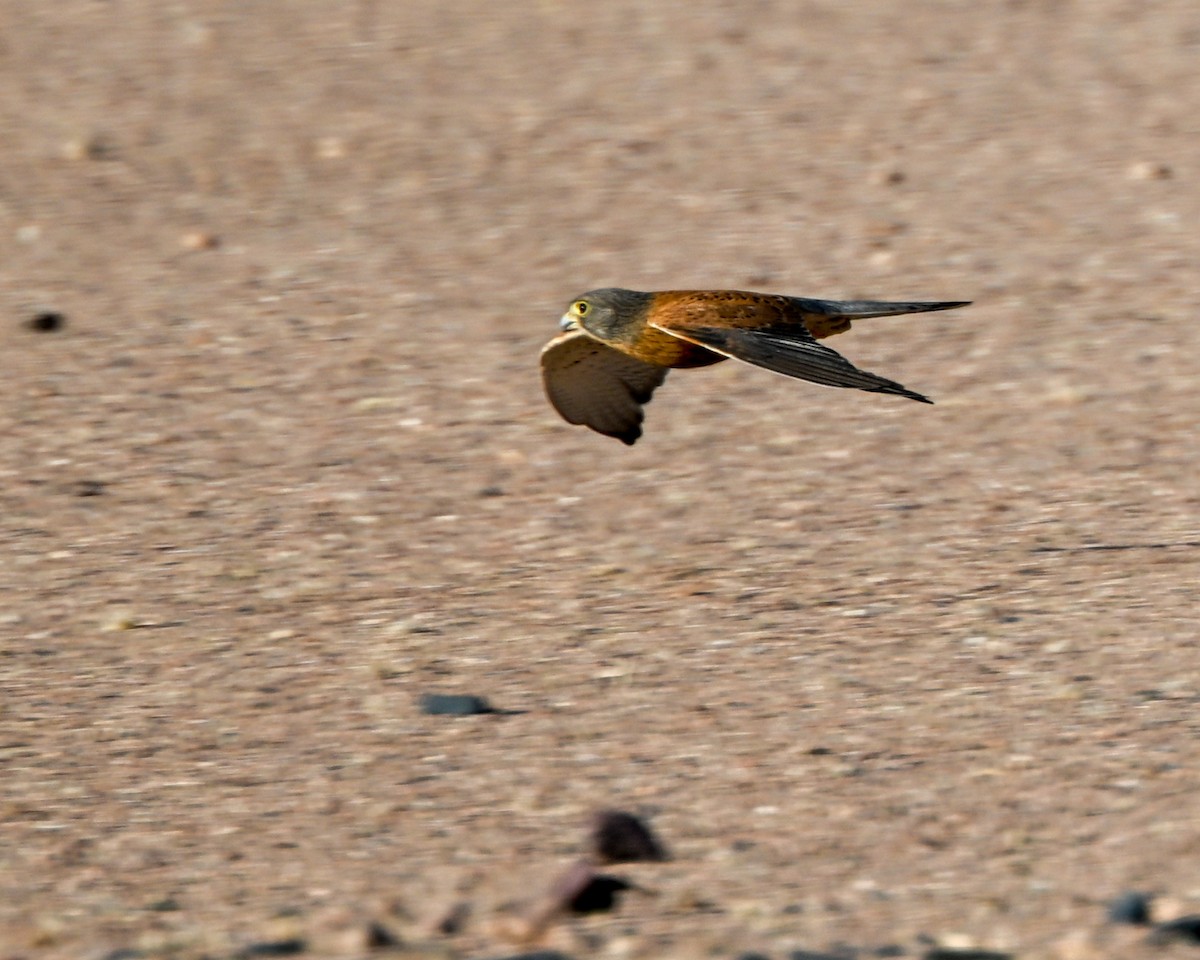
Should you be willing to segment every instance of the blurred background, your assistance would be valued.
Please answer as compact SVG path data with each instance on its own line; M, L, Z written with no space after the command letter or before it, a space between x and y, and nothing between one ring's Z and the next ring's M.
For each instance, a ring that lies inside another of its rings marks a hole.
M17 955L219 955L289 937L323 951L322 931L378 921L446 956L499 956L539 941L573 956L702 957L849 947L917 955L937 943L1075 960L1154 951L1104 920L1104 904L1125 889L1153 889L1168 915L1200 911L1195 869L1198 548L1200 11L1187 0L591 3L575 0L233 4L114 0L0 1L0 404L0 942ZM647 410L646 435L634 450L561 421L542 397L536 356L574 295L606 284L642 289L729 287L832 298L974 300L964 311L863 322L834 345L850 359L936 399L935 407L789 381L733 363L669 379ZM657 893L524 939L504 924L579 851L589 810L626 806L652 818L676 857L629 876ZM419 697L432 691L480 694L511 714L458 719L422 715ZM462 904L474 919L448 934L434 921Z

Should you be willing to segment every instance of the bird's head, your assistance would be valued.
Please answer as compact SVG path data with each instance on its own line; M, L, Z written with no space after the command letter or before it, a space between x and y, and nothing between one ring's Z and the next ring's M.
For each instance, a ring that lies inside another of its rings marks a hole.
M651 300L651 294L617 288L603 288L588 292L574 299L559 322L563 330L580 328L600 340L618 339L623 331L637 324Z

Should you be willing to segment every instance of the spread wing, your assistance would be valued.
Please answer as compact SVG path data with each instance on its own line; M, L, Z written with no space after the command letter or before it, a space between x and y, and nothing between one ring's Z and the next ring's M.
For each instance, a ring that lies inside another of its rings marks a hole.
M661 327L666 332L733 358L788 376L828 386L855 388L866 391L899 395L930 404L929 399L895 382L858 368L834 350L821 344L804 328L795 324L750 328L697 326L674 323Z
M572 329L554 338L543 348L540 359L545 390L549 401L567 422L582 425L631 445L641 436L643 416L642 405L650 401L653 391L664 381L668 368L646 363L595 340L581 330Z

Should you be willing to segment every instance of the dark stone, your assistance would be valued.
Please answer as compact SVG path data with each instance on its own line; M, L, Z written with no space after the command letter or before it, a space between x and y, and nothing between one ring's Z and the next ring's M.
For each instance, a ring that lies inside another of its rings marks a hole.
M577 914L595 913L611 910L617 903L620 893L632 889L632 885L618 877L607 875L594 875L567 903L568 909Z
M436 931L443 936L454 936L462 933L465 928L471 912L471 905L464 901L455 904L436 922Z
M634 814L615 810L602 810L594 815L591 841L594 853L603 863L652 862L662 862L669 858L664 847L645 822Z
M70 485L70 491L74 496L81 497L94 497L102 495L105 491L107 486L106 482L98 480L79 480Z
M389 930L377 921L373 921L368 924L365 938L365 942L368 949L392 949L402 946L402 942Z
M796 950L788 955L788 960L855 960L856 954L853 950L847 952L839 951L835 953L820 952L816 952L804 950Z
M1193 914L1180 917L1173 920L1155 925L1149 937L1150 942L1157 944L1162 944L1175 942L1196 945L1200 945L1200 914Z
M422 712L428 715L463 716L492 713L496 712L486 699L478 696L453 694L424 694L421 699L421 706Z
M47 310L35 313L25 321L25 325L31 330L37 332L55 332L60 330L67 324L65 315L57 311Z
M1014 954L989 950L973 949L936 948L924 954L924 960L1014 960Z
M1150 913L1151 895L1137 891L1127 891L1119 896L1108 905L1107 917L1110 922L1117 923L1139 925L1146 925L1150 923Z
M489 960L573 960L567 955L555 950L536 950L530 952L507 956L500 958L489 958Z
M249 958L262 957L290 956L302 953L307 949L307 942L301 938L288 938L277 940L253 943L238 951L234 956L242 960L249 960Z

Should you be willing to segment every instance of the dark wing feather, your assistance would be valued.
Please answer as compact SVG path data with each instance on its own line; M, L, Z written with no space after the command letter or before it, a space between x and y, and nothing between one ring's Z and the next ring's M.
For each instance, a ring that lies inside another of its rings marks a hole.
M594 339L581 330L573 329L553 339L541 351L541 365L545 392L550 402L567 422L582 425L631 445L641 436L643 417L642 405L649 402L654 391L664 380L668 368L646 363Z
M783 328L682 327L673 325L667 332L736 359L788 376L820 384L902 396L921 402L932 403L929 399L895 382L858 368L837 352L817 342L808 332L793 325Z

